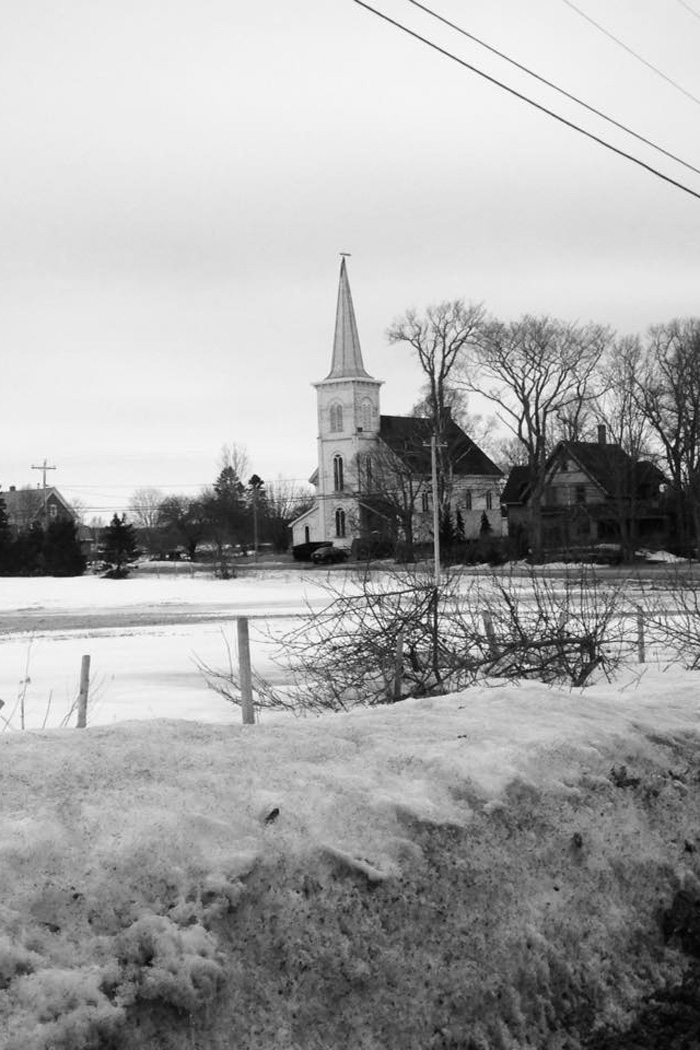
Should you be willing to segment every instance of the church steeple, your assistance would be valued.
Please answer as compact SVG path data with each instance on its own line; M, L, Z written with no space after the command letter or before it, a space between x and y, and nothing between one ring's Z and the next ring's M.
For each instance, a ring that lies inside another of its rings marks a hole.
M372 378L364 368L357 327L347 272L345 255L341 262L331 371L326 379L357 378Z

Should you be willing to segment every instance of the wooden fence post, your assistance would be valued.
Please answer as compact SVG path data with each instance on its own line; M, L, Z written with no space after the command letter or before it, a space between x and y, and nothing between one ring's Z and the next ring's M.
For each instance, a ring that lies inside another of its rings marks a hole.
M81 662L81 671L78 701L77 722L77 728L85 728L87 723L87 710L89 689L90 655L83 655Z
M241 694L242 724L255 724L255 718L252 687L252 678L248 621L247 617L237 617L237 631L239 666L239 675Z
M644 615L642 609L638 607L637 614L637 639L638 661L641 664L645 663L645 642L644 619Z
M403 662L404 634L404 630L402 627L397 634L395 649L395 655L392 701L397 702L401 700L402 694Z
M492 616L488 613L484 613L482 617L486 636L488 642L489 650L491 657L495 659L499 657L499 652L496 635L494 630Z

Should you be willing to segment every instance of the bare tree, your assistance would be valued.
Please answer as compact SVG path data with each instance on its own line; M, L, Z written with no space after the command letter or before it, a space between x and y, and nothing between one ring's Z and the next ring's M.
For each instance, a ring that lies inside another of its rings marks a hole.
M403 549L403 557L408 561L413 561L414 555L416 513L423 496L430 492L430 479L425 471L424 462L426 455L424 444L402 447L400 454L383 442L379 442L369 455L360 454L356 466L360 496L361 517L363 522L363 533L374 539L390 541L395 548L400 544Z
M692 537L695 548L700 544L700 319L677 319L650 329L636 376L636 398L662 450L665 463L678 500L681 541L688 545Z
M306 485L301 485L294 481L279 478L266 485L264 499L262 503L261 512L263 533L274 546L276 550L285 550L289 543L289 527L294 520L313 506L315 497L312 489Z
M543 547L542 506L547 458L550 448L550 437L556 418L571 412L597 395L594 380L599 362L611 339L609 329L596 325L579 326L551 318L526 315L518 321L507 323L496 321L480 327L477 355L478 371L476 377L463 372L466 387L478 391L498 406L498 417L514 435L526 451L530 477L531 545L535 559L541 559Z
M632 560L637 544L637 522L643 483L650 470L648 462L641 461L654 459L651 428L640 400L638 388L643 352L640 340L635 336L626 336L614 341L601 367L604 392L596 407L597 420L605 425L608 440L622 449L626 457L611 455L608 465L613 488L612 495L623 550L626 560Z
M152 487L144 487L135 490L130 499L128 507L129 516L137 527L152 530L158 527L160 516L160 509L164 498L162 493L159 489Z
M165 498L162 502L160 520L161 524L172 529L186 546L189 559L194 560L197 547L204 537L208 523L199 498L192 498L185 495L172 495Z
M452 418L469 437L483 450L489 455L496 450L494 446L495 434L497 423L495 416L478 413L474 413L470 410L467 393L464 389L450 383L445 386L445 405L450 411ZM422 396L411 409L411 415L422 417L431 417L432 411L429 385L425 385L422 390Z
M247 478L251 470L249 457L245 446L234 442L229 445L223 445L219 461L219 466L220 474L225 471L229 473L232 471L238 479L242 481Z
M464 368L468 349L472 347L484 324L485 313L482 304L465 304L462 298L429 306L423 316L411 309L394 321L387 331L389 344L406 343L414 350L427 381L426 405L438 443L440 502L445 507L450 499L450 471L442 451L442 439L447 422L454 385L451 381L459 364Z

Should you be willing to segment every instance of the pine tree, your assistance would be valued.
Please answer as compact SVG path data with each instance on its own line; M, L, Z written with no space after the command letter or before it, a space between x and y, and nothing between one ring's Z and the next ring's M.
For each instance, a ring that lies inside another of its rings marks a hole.
M488 536L493 532L493 528L489 518L485 510L482 512L479 532L481 537Z
M0 573L5 574L11 570L12 550L12 537L4 499L0 491Z
M86 559L81 549L76 526L74 522L68 519L53 521L47 529L44 540L43 551L46 575L58 577L77 576L84 574L86 564Z
M460 508L456 510L455 526L457 542L464 543L466 539L466 531L463 516Z
M103 553L104 560L110 567L106 574L109 578L122 579L128 575L128 565L136 559L138 555L135 527L127 522L124 514L120 517L115 513L108 527L105 531L105 539Z

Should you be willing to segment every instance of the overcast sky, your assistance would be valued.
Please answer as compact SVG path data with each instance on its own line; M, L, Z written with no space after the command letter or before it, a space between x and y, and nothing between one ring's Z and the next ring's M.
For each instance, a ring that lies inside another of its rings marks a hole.
M34 464L56 465L47 480L85 504L87 518L124 508L138 486L192 494L215 478L223 444L246 445L252 468L264 478L308 478L316 458L315 392L310 385L329 370L340 250L350 252L349 272L366 368L384 383L381 407L390 414L410 410L421 379L406 350L386 345L385 328L404 309L462 295L506 319L528 312L609 323L622 332L642 332L652 323L700 313L700 202L557 123L347 0L67 0L26 0L2 5L0 24L0 179L0 339L4 364L0 485L40 484ZM442 14L700 169L700 0L577 0L577 6L695 97L689 97L610 40L561 0L433 0ZM556 96L402 0L370 0L374 6L699 192L700 177Z

